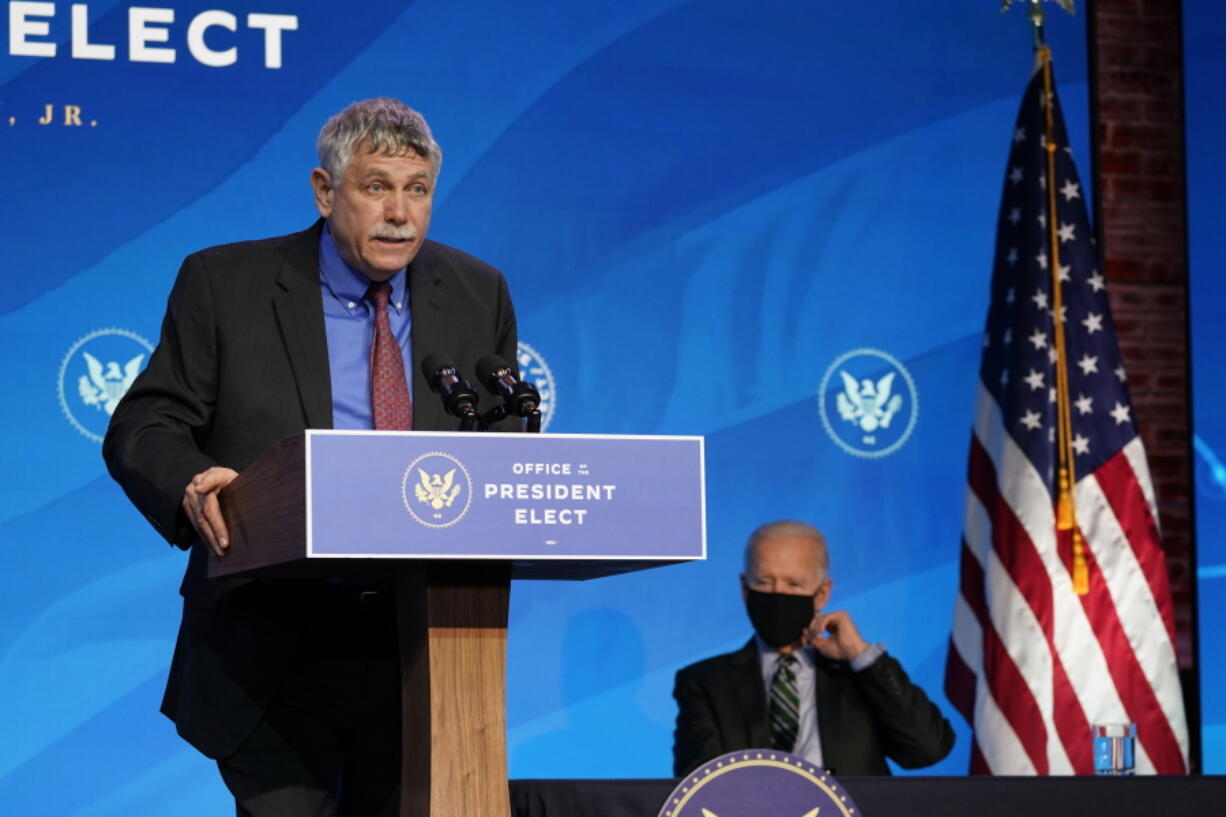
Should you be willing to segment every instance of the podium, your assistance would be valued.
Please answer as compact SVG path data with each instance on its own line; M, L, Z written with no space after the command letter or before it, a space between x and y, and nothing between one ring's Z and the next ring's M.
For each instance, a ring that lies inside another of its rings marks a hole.
M403 758L400 814L404 817L509 816L505 706L506 635L511 578L580 580L705 558L705 495L703 438L612 435L545 435L311 430L278 443L250 464L221 494L222 511L232 540L226 557L210 556L209 577L236 576L343 581L365 586L386 586L394 593L402 669Z

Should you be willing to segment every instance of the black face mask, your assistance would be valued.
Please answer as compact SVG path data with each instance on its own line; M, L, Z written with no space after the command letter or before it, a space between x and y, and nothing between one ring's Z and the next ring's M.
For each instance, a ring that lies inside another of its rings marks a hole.
M746 609L755 631L772 648L777 649L799 641L814 615L814 596L762 592L747 588Z

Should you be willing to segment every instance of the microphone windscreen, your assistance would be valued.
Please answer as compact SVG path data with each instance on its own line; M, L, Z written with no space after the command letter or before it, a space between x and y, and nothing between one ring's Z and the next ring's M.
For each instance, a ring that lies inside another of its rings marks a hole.
M476 369L478 380L483 384L488 384L498 370L512 368L501 357L495 354L490 354L480 359L476 365Z
M455 368L454 364L444 355L436 353L430 353L423 358L421 364L421 372L427 381L432 381L434 377L441 369L450 368Z

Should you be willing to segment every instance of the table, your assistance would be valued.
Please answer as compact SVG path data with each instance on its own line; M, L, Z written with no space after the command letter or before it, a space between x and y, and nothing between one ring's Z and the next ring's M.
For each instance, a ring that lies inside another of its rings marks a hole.
M867 817L1084 817L1144 815L1148 817L1220 817L1226 814L1226 776L1100 778L1094 777L898 777L846 777L837 779ZM511 780L510 789L513 817L656 817L660 806L675 786L676 780Z

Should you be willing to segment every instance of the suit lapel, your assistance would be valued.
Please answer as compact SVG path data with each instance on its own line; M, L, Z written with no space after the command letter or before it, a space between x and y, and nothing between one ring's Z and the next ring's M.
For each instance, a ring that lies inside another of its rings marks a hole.
M420 361L431 352L451 356L454 340L444 319L447 298L442 285L443 275L438 267L430 244L426 243L408 267L411 319L411 338L413 398L413 425L414 429L429 430L455 427L455 421L449 422L440 400L433 394L425 377L420 370Z
M323 221L321 220L288 246L285 261L276 280L282 291L273 297L273 304L279 327L294 374L308 428L331 428L333 423L330 369L328 356L318 264L318 248Z
M730 680L738 699L739 709L744 714L749 747L770 747L769 720L766 704L766 693L762 677L761 667L755 641L752 637L747 644L734 655L732 663L733 671Z
M819 744L821 748L823 765L828 769L842 769L840 753L841 743L848 739L839 722L841 710L836 690L836 673L842 671L843 666L818 654L816 658L815 691Z

